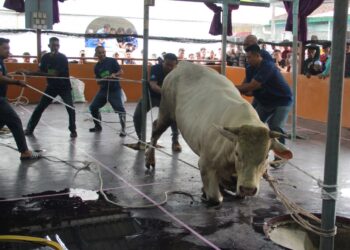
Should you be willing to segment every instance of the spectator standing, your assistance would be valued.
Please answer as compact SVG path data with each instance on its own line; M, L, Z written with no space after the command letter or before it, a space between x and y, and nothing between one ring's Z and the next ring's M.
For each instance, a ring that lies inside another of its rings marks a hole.
M185 60L185 49L184 48L180 48L178 51L178 60Z
M350 76L350 44L347 44L346 48L346 52L345 67L345 71L344 73L346 78L349 78Z
M277 68L282 72L286 72L287 70L286 64L286 60L282 58L282 54L280 50L275 50L273 55L273 59Z

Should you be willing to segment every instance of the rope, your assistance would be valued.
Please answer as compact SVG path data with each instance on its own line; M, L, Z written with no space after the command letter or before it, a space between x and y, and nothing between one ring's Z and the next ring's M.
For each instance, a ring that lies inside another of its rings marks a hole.
M88 157L92 159L101 167L114 176L118 179L125 183L128 187L143 197L151 203L152 203L163 212L167 215L173 220L186 229L199 239L201 240L208 245L215 249L219 250L220 248L204 237L178 218L163 207L161 206L150 197L130 183L121 176L116 173L100 161L95 158L78 147L76 148L81 151ZM54 129L56 128L51 128L53 127L46 123L44 124L50 128ZM22 108L28 112L31 112L23 107ZM72 141L71 144L73 145Z
M155 204L135 206L132 206L120 203L115 202L110 200L105 193L105 191L103 188L103 179L101 174L101 170L99 165L93 162L83 161L69 161L63 160L55 156L43 156L42 158L52 162L61 162L73 168L77 171L73 177L73 182L76 177L80 171L85 170L92 171L93 166L97 167L97 171L99 178L99 190L102 195L106 201L117 206L122 208L133 209L137 209L152 208L157 206L161 206L166 204L168 200L168 196L174 194L181 194L185 195L189 197L194 201L193 195L187 192L181 191L168 191L164 192L165 197L164 200L159 203ZM35 197L24 197L26 198L9 199L5 200L1 200L0 202L8 201L33 199ZM10 145L6 144L0 142L0 146L4 146L16 151L18 150ZM65 193L63 194L48 195L44 197L50 197L64 195L70 193ZM71 163L82 163L84 166L80 168ZM43 196L38 196L41 198Z
M131 34L100 34L94 33L96 34L77 33L56 31L45 30L41 30L41 34L52 34L64 36L68 36L82 38L93 38L112 39L130 37L139 38L143 39L143 35ZM215 43L220 43L223 41L220 39L197 39L181 37L172 37L154 36L150 36L148 40L154 40L169 41L183 43L202 43L206 44ZM0 33L14 34L23 33L37 33L37 29L0 29ZM291 41L273 42L264 41L260 42L259 40L259 44L268 44L278 46L292 46L293 43ZM316 44L318 45L331 44L331 41L325 40L318 40L316 41L312 40L308 40L303 44ZM239 45L243 45L243 42L227 41L227 43L232 44Z
M271 187L274 191L276 195L289 212L292 219L302 227L311 232L323 237L332 237L336 235L337 231L337 227L330 230L325 230L321 228L321 219L312 214L311 213L295 203L289 200L289 198L279 189L278 185L278 181L272 177L266 172L263 177L269 183Z
M70 80L71 79L70 77L66 77L50 76L44 76L30 75L26 75L26 77L31 78L42 78L59 79L66 79ZM142 83L142 81L138 80L130 79L119 77L114 79L109 79L107 80L111 82L116 81L131 82L138 83ZM94 78L78 77L74 77L77 79L82 80L90 80L95 81L98 79ZM8 74L15 77L18 76L23 76L22 74L18 74L14 72L12 72Z
M0 199L0 203L9 202L21 201L25 200L29 200L47 198L61 196L69 195L71 193L69 192L62 192L60 193L53 194L41 195L31 196L19 197L4 199ZM145 187L149 186L156 185L173 184L178 182L153 182L155 183L151 183L135 185L133 186L138 187ZM113 187L109 188L104 188L103 191L108 191L120 189L123 189L127 187L126 185L122 185L122 186ZM98 189L97 190L93 190L91 191L97 192L100 190ZM197 195L192 195L195 196Z
M42 238L27 236L9 235L0 235L0 241L5 242L19 242L32 243L41 245L49 247L56 250L63 250L62 246L56 242Z
M306 229L315 233L321 236L328 237L334 236L336 233L336 228L330 231L326 231L312 224L301 216L302 215L306 217L319 224L321 223L320 219L310 213L293 202L290 201L278 188L276 184L278 182L267 174L264 177L269 183L272 188L283 204L291 213L291 217L300 225ZM138 193L139 193L153 203L153 207L155 206L159 208L164 211L160 204L164 204L164 201L160 203L157 203L152 199L137 189L133 186L129 184L121 177L117 175L112 171L106 167L105 169L114 175L118 178L122 180ZM172 155L164 151L138 139L131 135L127 133L126 135L136 140L145 145L153 148L171 157ZM28 84L27 85L28 87L50 98L54 99L54 98ZM177 159L189 166L198 170L199 168L183 160ZM102 195L109 200L104 193L102 187L104 186L100 180L100 190ZM62 104L76 111L77 110L73 107L63 102L59 101ZM165 193L165 201L167 200L167 196L174 191L170 191ZM110 201L114 203L113 204L124 207L124 205ZM101 174L99 169L99 176L101 180ZM140 208L137 205L136 208ZM188 228L187 225L184 227ZM145 207L144 205L140 207ZM107 126L112 127L108 125L108 123Z
M338 187L338 185L328 185L324 184L322 180L318 178L315 177L296 165L289 161L286 163L290 165L301 172L315 181L316 181L317 185L322 189L322 198L329 199L337 200L337 192L329 192L324 189L327 188L333 188L337 189Z
M58 100L44 92L34 87L27 83L26 86L31 89L51 99L55 100L59 103L73 110L78 113L85 115L86 115L90 116L88 117L98 122L104 123L106 126L118 132L118 133L122 131L114 128L114 127L103 121L101 121L93 117L92 117L88 114L87 113L76 110L77 109L72 106L67 104L60 100ZM150 147L168 156L172 157L172 154L167 153L167 152L156 147L148 143L141 140L135 136L131 135L131 133L125 133L127 137L129 137L139 142L147 147ZM186 162L186 161L179 158L177 160L193 168L198 169L200 169L199 168L190 163ZM124 113L132 117L134 115L127 112Z
M13 99L8 99L8 101L12 103L16 106L21 105L27 105L29 103L29 99L23 95L24 93L24 88L21 88L21 91L19 96ZM7 74L13 79L16 75L15 75L12 73ZM19 75L22 76L24 76L24 74Z
M155 203L147 205L137 205L139 206L134 205L132 206L120 203L115 202L110 200L105 193L103 189L103 179L101 174L101 170L99 166L97 164L98 173L100 182L100 186L99 190L102 195L106 201L119 207L130 209L141 209L158 207L166 204L168 200L168 195L175 194L181 194L189 197L194 201L192 194L182 191L168 191L164 192L165 197L164 200L159 203Z

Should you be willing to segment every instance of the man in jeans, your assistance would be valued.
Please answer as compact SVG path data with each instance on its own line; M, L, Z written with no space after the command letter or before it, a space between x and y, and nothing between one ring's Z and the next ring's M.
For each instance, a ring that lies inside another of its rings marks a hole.
M9 40L4 38L0 38L0 127L6 125L10 130L14 138L17 145L18 150L20 153L20 160L27 160L38 159L42 156L40 154L33 152L28 149L21 121L17 114L13 109L9 103L6 97L8 84L13 85L17 85L23 87L27 86L25 82L19 80L15 80L7 77L7 72L3 60L9 56L9 51L10 49L9 44Z
M71 84L69 78L69 74L68 61L66 56L58 51L60 46L59 43L59 39L55 37L50 37L49 43L50 53L46 53L42 58L40 64L39 72L19 71L28 75L46 76L48 85L45 91L46 94L52 97L60 96L65 104L73 107L73 100L71 92ZM28 123L24 134L28 136L33 135L33 132L46 108L52 103L53 99L43 95L39 103L35 109ZM69 117L69 123L70 137L73 138L77 137L76 127L75 120L75 110L68 107L66 107L67 112Z
M149 87L150 99L148 104L147 102L147 112L154 107L159 107L161 99L161 89L164 79L167 75L169 73L175 68L178 62L176 55L171 53L164 54L164 61L160 64L155 65L151 67ZM140 100L138 104L134 113L134 117L133 117L136 133L139 139L141 138L142 114L142 100ZM172 150L175 152L179 152L182 150L181 146L178 141L179 132L175 122L171 124L172 136ZM135 149L140 149L141 145L142 144L138 143Z
M106 57L106 52L104 46L97 46L95 49L95 55L99 60L97 64L95 65L94 70L97 81L100 86L100 90L99 91L94 98L89 108L91 112L91 115L95 118L94 121L95 126L89 129L90 132L100 132L102 129L101 122L101 115L99 109L103 107L108 101L111 105L116 113L118 113L122 129L120 133L120 137L125 137L126 135L125 129L126 117L126 112L123 104L122 97L122 90L118 79L122 73L122 69L120 67L118 63L114 58Z
M288 118L288 114L291 108L293 100L292 92L286 81L278 69L273 62L263 59L261 55L259 46L254 44L245 49L249 66L246 71L246 82L236 88L244 95L254 95L254 105L253 105L262 121L267 123L270 129L277 132L284 133L285 124ZM278 140L285 145L285 138L282 137ZM279 167L279 164L271 164L272 167Z

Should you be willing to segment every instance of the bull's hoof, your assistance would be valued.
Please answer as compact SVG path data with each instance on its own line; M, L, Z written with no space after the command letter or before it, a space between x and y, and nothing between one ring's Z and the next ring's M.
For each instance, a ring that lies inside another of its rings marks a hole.
M155 166L155 165L154 161L153 163L146 162L145 166L146 166L147 169L150 169L151 166L154 170Z
M202 198L202 202L205 203L207 207L216 208L220 208L222 204L222 202L211 199L206 199Z
M202 194L201 198L202 202L206 204L209 207L221 207L222 202L211 199L210 198L208 199L206 194L202 188Z
M149 149L146 153L145 158L145 162L146 162L145 164L147 169L150 169L148 168L153 167L154 169L155 165L155 157L153 149Z

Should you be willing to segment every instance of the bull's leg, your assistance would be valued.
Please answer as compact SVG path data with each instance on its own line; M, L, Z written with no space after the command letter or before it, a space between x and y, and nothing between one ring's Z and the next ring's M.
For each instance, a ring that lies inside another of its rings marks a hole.
M162 115L159 115L159 118L153 122L152 130L151 145L146 152L146 167L149 168L151 167L149 166L155 167L155 148L157 144L157 142L160 137L166 130L170 125L171 123L170 119L165 119L160 116Z
M219 205L223 200L223 198L219 188L219 183L217 174L215 169L213 169L213 166L208 165L202 162L204 161L200 159L199 164L203 186L203 190L205 197L209 203L209 204L214 205Z

